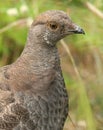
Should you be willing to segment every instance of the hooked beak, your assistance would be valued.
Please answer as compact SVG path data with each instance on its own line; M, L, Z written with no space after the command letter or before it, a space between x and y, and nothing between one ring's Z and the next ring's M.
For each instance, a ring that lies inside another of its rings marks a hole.
M85 34L84 30L80 27L74 24L73 23L72 29L68 31L73 33L76 34Z

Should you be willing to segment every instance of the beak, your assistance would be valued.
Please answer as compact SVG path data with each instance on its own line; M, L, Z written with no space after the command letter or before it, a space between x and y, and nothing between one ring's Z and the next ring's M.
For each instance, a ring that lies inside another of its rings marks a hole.
M76 34L85 34L84 30L80 27L74 24L73 24L72 28L73 29L68 31Z

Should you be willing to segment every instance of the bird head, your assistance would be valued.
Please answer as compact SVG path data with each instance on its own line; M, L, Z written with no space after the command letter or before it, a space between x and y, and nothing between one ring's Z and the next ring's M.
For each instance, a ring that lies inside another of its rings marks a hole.
M42 38L48 45L52 45L53 46L57 42L63 38L68 35L75 34L85 34L85 33L82 28L77 25L71 21L71 20L65 12L58 10L52 10L48 11L44 13L43 12L40 16L39 15L36 19L32 24L31 28L33 29L34 27L34 32L36 29L36 32L39 38L40 35L40 39L42 36Z

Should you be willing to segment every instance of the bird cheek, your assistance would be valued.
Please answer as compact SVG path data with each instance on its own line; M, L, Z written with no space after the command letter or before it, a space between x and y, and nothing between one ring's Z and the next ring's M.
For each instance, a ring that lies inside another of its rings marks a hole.
M64 26L62 28L61 26L60 32L61 38L66 37L64 36L68 35L68 28Z

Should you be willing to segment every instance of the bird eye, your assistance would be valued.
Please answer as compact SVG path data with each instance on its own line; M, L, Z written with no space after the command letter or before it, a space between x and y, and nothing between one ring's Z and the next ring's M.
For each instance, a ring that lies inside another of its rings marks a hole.
M49 23L49 25L50 29L55 30L59 29L58 28L58 24L53 22Z

